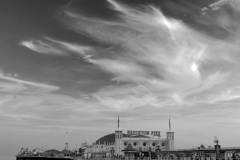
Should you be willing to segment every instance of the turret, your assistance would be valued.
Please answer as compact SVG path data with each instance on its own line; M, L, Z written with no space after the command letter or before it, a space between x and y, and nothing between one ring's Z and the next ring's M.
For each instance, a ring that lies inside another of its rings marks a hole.
M171 131L171 125L170 116L169 119L169 131L167 133L168 146L168 150L173 150L174 148L174 132Z
M118 118L118 128L115 132L115 155L122 155L122 151L121 153L122 147L122 131L119 127L119 115Z
M173 150L174 148L174 132L168 131L167 134L168 146L168 150Z

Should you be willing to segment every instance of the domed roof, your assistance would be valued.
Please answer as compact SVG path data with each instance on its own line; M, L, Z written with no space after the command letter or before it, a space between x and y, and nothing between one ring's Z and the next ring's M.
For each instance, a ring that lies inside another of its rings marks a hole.
M205 149L205 146L202 144L200 147L200 149Z
M104 136L100 138L96 141L96 144L104 144L104 142L108 143L115 142L115 133L111 133L113 134L109 134ZM122 133L123 137L129 137L129 135L123 133L123 135Z
M61 152L55 149L49 149L51 150L46 150L45 153L52 154L59 154Z
M96 144L100 144L98 143L103 144L104 142L108 142L106 143L111 142L115 142L115 133L111 133L113 134L109 134L102 137L96 141Z

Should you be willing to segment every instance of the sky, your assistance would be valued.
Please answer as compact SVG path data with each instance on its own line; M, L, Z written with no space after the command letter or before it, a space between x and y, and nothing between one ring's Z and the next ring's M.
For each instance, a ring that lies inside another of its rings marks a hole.
M240 101L240 49L239 45L240 37L240 0L87 0L8 0L0 2L0 149L0 155L16 155L22 147L26 148L63 149L67 140L71 149L78 147L84 142L90 144L106 134L114 133L117 128L117 117L120 116L120 127L125 134L129 130L154 131L161 131L161 138L166 138L166 133L169 129L169 116L171 120L171 131L175 132L175 149L184 149L206 145L214 145L214 136L218 137L220 145L224 147L239 147Z

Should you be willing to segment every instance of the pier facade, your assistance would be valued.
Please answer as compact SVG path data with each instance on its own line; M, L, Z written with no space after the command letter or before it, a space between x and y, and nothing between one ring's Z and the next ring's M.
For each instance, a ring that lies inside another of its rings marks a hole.
M119 118L118 120L118 127L115 131L115 132L104 136L95 141L91 147L91 151L89 148L88 150L87 157L123 157L127 155L129 157L135 157L140 155L141 156L156 156L155 152L157 149L164 150L173 150L174 148L174 132L172 132L170 126L168 132L166 132L166 137L161 137L160 131L144 131L128 130L127 133L123 133L123 132L119 127ZM169 120L169 127L170 125L170 118Z

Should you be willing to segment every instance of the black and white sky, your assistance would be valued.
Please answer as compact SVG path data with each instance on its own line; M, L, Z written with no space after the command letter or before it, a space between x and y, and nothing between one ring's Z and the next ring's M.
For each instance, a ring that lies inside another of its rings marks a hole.
M160 130L163 138L168 128L168 120L171 116L172 129L175 133L175 148L190 148L203 145L213 145L214 136L218 136L221 146L238 146L240 115L239 103L240 99L240 49L239 45L240 31L240 0L235 0L5 0L0 2L0 142L0 155L14 155L23 147L33 148L64 149L65 133L68 132L69 147L74 148L84 142L91 143L106 134L113 133L117 126L117 116L120 115L120 126L123 131L132 130Z

